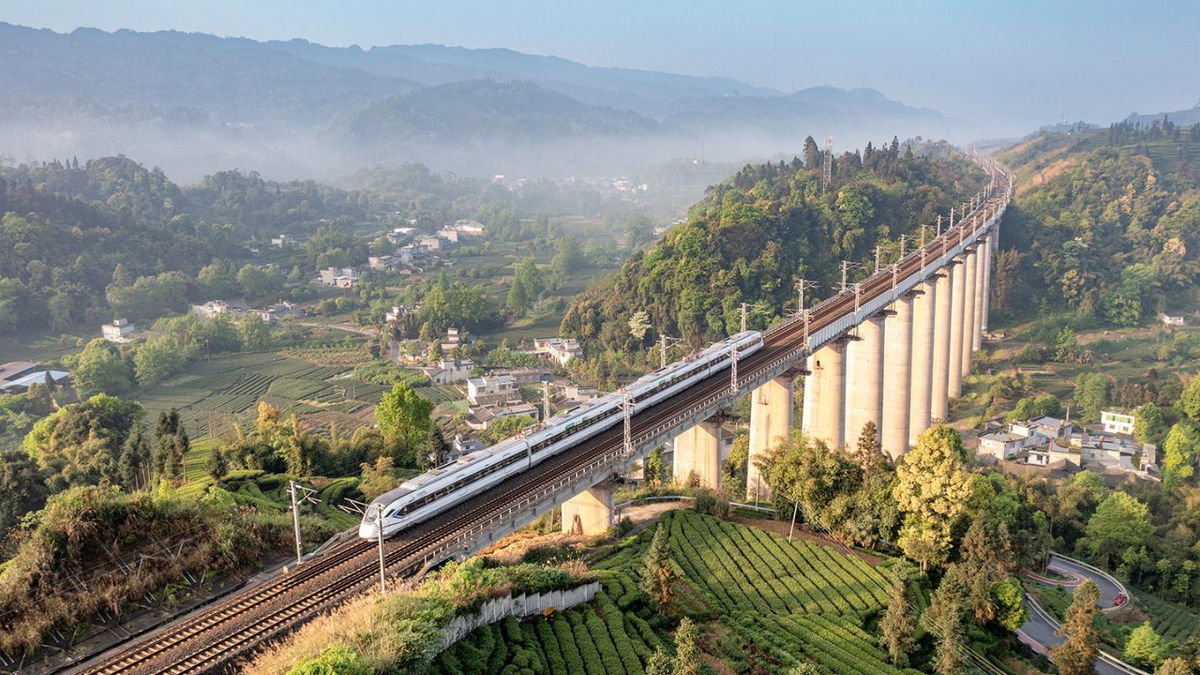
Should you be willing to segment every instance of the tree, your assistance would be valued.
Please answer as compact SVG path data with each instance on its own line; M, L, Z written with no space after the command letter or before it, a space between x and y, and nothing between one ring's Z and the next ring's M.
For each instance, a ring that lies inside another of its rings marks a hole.
M211 450L205 465L206 472L214 481L218 481L228 473L228 461L223 451L215 445Z
M583 256L579 248L576 238L572 236L567 236L559 239L554 257L551 262L551 269L560 279L564 279L583 264Z
M393 473L393 459L387 455L376 458L374 465L364 463L360 465L361 476L359 486L359 490L369 501L399 485L399 481Z
M1133 630L1126 642L1123 655L1125 661L1136 666L1154 668L1162 662L1165 646L1162 639L1154 630L1148 620Z
M646 334L651 327L649 315L645 310L639 310L634 312L628 322L629 331L631 336L639 343L643 341Z
M1195 472L1197 456L1200 452L1200 430L1188 421L1181 421L1171 427L1163 443L1163 451L1162 469L1164 484L1171 486L1190 480Z
M907 665L907 656L915 644L915 623L912 618L908 594L907 574L901 566L897 566L892 573L892 582L886 611L879 625L881 646L886 649L893 665L900 667Z
M1138 410L1135 417L1134 434L1139 442L1160 445L1163 441L1163 437L1167 430L1166 422L1161 408L1151 401Z
M1020 628L1029 619L1029 609L1025 603L1023 589L1018 579L1010 577L992 584L990 590L995 611L995 620L1007 630L1014 631Z
M877 473L888 464L888 459L882 450L877 427L873 421L869 420L862 427L857 443L857 450L855 458L862 470L864 475L869 476Z
M238 319L236 324L239 340L243 350L263 350L270 347L270 332L269 325L260 319L259 315L248 313Z
M1082 373L1077 377L1074 397L1076 402L1080 407L1081 418L1097 422L1103 409L1108 403L1110 381L1108 377L1101 373Z
M125 443L118 465L118 473L120 482L127 492L140 489L148 483L151 454L149 442L142 432L140 424L134 425Z
M0 454L0 494L4 495L0 502L0 543L5 540L10 529L17 524L26 513L40 509L49 495L45 482L45 476L34 460L24 452L10 451Z
M669 528L667 523L661 521L657 524L651 543L643 560L643 572L640 584L640 589L660 605L666 605L672 597L672 585L675 578L675 574L671 559L669 545Z
M651 485L656 485L660 484L665 480L666 474L666 465L663 451L661 447L657 447L645 457L643 472L644 479Z
M1200 426L1200 375L1192 378L1182 393L1176 405L1178 411L1194 424Z
M1125 492L1118 491L1110 494L1100 503L1095 512L1088 521L1084 538L1079 543L1079 547L1101 561L1106 567L1111 556L1118 555L1128 548L1142 546L1153 531L1147 506Z
M921 433L914 448L902 457L896 469L897 480L893 492L898 507L907 514L900 544L905 553L920 562L924 571L928 563L942 559L949 550L951 529L964 510L970 493L970 479L961 468L964 454L961 438L956 430L940 424Z
M647 661L645 668L645 675L672 675L674 668L674 660L664 647L659 646L654 652Z
M685 617L681 621L675 633L676 649L675 664L672 673L676 675L699 675L702 665L701 651L698 644L699 632L694 622L689 618Z
M520 416L511 416L493 420L486 430L481 434L481 438L490 445L498 443L515 435L536 422L532 417L522 415Z
M417 395L413 388L407 383L401 382L394 385L392 391L384 394L376 409L376 417L385 439L400 451L411 455L425 447L433 424L431 416L433 404Z
M1165 660L1155 671L1155 675L1191 675L1195 672L1186 659L1179 657L1174 657Z
M1066 612L1064 622L1058 633L1067 639L1051 650L1051 659L1061 675L1089 675L1094 673L1094 663L1097 656L1100 637L1094 625L1098 609L1099 589L1090 579L1077 587L1073 594L1072 601Z
M187 362L187 355L180 350L176 342L172 337L165 335L158 335L150 338L138 347L134 355L134 371L139 384L146 386L156 384L182 370Z
M79 354L75 361L75 367L72 374L76 390L83 396L103 393L113 395L128 391L132 386L132 374L128 364L113 345L102 338L97 338L90 341Z
M922 616L922 622L925 627L936 639L934 662L935 671L943 675L957 675L965 671L966 661L963 653L965 645L965 633L962 618L965 589L958 565L950 565L935 592L931 595L930 604Z

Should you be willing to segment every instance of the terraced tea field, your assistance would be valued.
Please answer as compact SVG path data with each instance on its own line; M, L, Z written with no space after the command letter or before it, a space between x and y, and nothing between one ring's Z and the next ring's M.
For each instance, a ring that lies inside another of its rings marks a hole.
M728 522L684 509L664 513L655 527L668 529L673 562L678 575L671 609L701 619L701 634L720 643L702 645L720 664L712 673L788 673L803 663L826 675L873 673L887 674L916 673L891 667L876 638L863 629L864 617L880 611L887 599L888 577L860 559L808 541L792 541L757 528ZM474 672L609 675L642 675L654 649L669 644L670 620L638 589L644 555L654 531L652 527L622 543L594 553L590 567L601 575L604 589L593 602L549 618L511 619L475 631L433 660L434 672L443 675L463 675Z
M192 364L185 373L156 386L139 390L131 396L146 406L148 419L152 420L161 412L173 407L178 409L182 420L193 439L209 436L229 434L233 425L244 425L255 417L258 401L265 401L277 407L286 415L294 412L309 426L325 426L334 421L344 428L352 428L364 422L362 415L378 402L386 387L343 376L349 368L336 365L320 365L274 353L240 353L219 356Z

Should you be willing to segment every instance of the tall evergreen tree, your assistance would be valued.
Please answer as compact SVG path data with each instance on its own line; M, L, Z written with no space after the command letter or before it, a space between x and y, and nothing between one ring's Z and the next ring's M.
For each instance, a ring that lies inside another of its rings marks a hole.
M661 520L656 527L651 543L644 558L642 578L640 584L641 590L661 605L668 603L672 596L672 585L675 575L671 562L669 546L669 525Z
M1099 589L1089 579L1074 590L1071 604L1068 608L1059 634L1066 637L1065 641L1051 650L1052 660L1061 675L1090 675L1094 672L1094 663L1098 652L1099 634L1094 625L1098 610Z
M912 618L908 596L907 574L898 566L893 570L891 587L886 611L879 625L881 646L886 649L893 665L901 668L907 664L908 656L915 642L915 624Z

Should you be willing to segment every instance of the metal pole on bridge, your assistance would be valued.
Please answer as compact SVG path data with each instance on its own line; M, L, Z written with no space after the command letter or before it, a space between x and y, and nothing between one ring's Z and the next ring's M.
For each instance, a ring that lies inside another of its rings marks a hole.
M302 547L300 526L298 510L297 495L297 486L295 481L289 481L289 490L293 519L296 556L296 564L299 565L302 560Z
M376 511L377 539L378 547L379 569L380 593L382 594L386 592L384 545L383 504L376 504Z

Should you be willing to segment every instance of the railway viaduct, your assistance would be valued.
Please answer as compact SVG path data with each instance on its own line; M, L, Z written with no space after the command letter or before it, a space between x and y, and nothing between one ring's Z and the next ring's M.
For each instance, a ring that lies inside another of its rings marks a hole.
M612 477L654 447L673 441L675 474L696 474L704 485L718 485L720 419L740 396L751 395L750 465L749 492L766 497L766 488L752 461L784 440L793 428L793 381L806 374L801 429L836 446L855 440L866 421L876 422L884 449L896 457L933 421L946 416L948 399L957 395L986 325L988 286L1000 219L1011 197L1011 180L1002 168L984 163L991 177L987 188L956 209L948 226L876 273L764 333L763 347L671 398L643 410L486 491L379 543L353 538L331 545L293 570L239 592L189 616L138 637L103 655L80 658L71 673L213 672L228 667L261 646L345 600L379 586L382 577L418 575L444 560L465 558L560 505L566 528L591 532L607 529L613 521Z
M750 415L747 499L769 499L769 489L759 473L756 460L786 440L794 425L795 381L803 374L802 432L834 447L855 444L867 421L874 424L882 447L894 460L904 453L924 430L947 416L949 400L959 395L973 356L987 327L988 291L1000 220L1011 195L1011 184L1002 167L986 165L991 178L987 189L951 212L944 232L939 225L934 236L862 282L848 287L767 334L767 341L791 328L804 327L798 336L801 349L772 367L753 372L751 381L731 384L729 402L741 395L750 395ZM703 487L720 488L721 410L699 412L672 433L674 477L695 477ZM596 484L562 503L563 530L597 534L611 527L613 518L612 481Z

